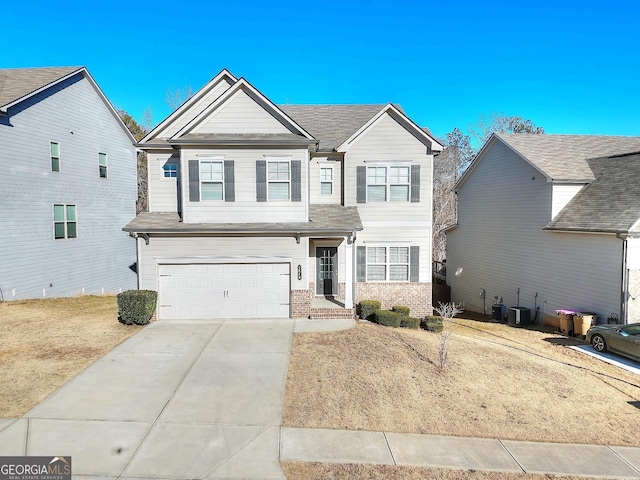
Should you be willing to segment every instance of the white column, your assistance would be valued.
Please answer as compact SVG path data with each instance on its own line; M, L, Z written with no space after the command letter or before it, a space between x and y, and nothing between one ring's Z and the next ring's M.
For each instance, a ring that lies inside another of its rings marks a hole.
M345 308L349 309L353 308L353 284L354 286L353 277L354 272L353 257L353 243L349 237L344 237L345 245L345 273L346 271L345 280Z

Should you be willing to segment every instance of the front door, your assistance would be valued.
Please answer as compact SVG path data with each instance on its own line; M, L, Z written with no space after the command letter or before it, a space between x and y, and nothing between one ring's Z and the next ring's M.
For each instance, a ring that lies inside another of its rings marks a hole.
M330 296L334 296L338 294L338 279L337 256L337 247L316 247L316 293L319 295Z

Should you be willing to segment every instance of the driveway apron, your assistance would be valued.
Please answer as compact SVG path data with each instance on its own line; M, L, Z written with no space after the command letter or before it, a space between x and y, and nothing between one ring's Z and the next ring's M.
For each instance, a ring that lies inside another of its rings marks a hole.
M239 320L154 322L119 346L76 377L21 419L0 428L0 452L5 455L72 456L74 474L108 477L145 477L179 479L196 478L228 478L285 479L279 464L279 429L294 320L278 319L274 320Z

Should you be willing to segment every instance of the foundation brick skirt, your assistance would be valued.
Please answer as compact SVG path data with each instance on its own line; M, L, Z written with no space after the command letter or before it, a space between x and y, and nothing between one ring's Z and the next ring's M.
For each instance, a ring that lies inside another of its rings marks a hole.
M410 307L410 315L418 318L433 314L432 297L432 283L417 283L371 282L369 283L356 283L355 302L358 303L362 300L377 300L381 302L381 308L386 311L395 305L401 305Z

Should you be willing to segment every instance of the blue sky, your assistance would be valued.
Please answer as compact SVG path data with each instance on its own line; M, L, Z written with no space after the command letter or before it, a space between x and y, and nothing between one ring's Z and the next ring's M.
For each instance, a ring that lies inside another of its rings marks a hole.
M3 5L3 24L0 68L85 65L116 108L124 109L142 122L144 109L152 107L156 124L171 112L165 100L168 90L191 87L196 91L223 68L247 80L276 103L399 103L411 118L440 137L456 127L465 130L482 116L501 112L507 115L522 115L551 133L640 135L640 1L626 0L608 2L547 0L532 2L496 1L307 1L235 2L184 0L81 2L77 1L13 0Z

